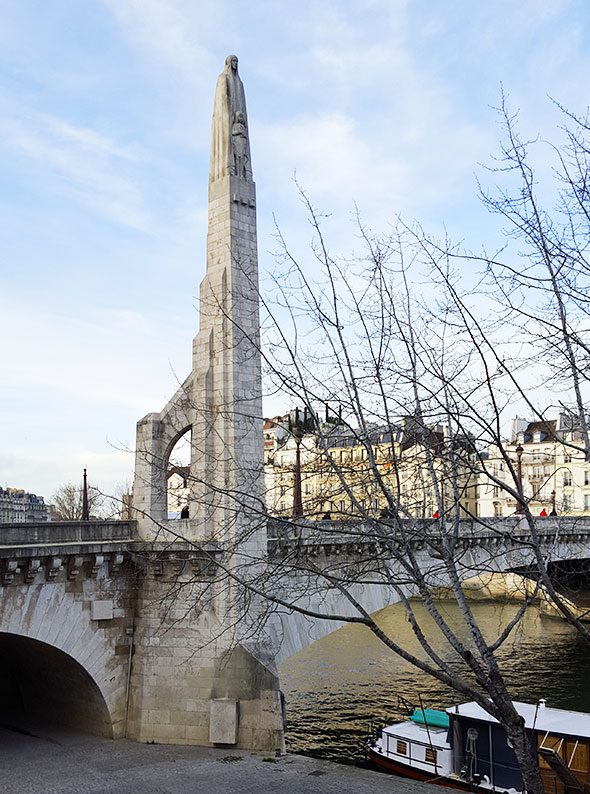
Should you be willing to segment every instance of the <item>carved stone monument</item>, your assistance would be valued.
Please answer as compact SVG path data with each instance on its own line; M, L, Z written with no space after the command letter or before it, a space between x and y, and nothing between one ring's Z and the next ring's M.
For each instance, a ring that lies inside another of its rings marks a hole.
M251 181L252 173L249 167L250 157L245 96L243 85L238 73L238 59L234 54L226 57L224 72L218 77L214 103L210 168L210 181L213 182L230 174L239 176ZM239 146L239 154L249 166L240 174L236 165L237 150L235 143L235 136L242 137Z
M192 372L161 412L149 414L138 423L133 504L141 535L146 541L167 536L166 476L171 450L182 435L191 432L190 497L188 526L173 527L192 540L220 540L231 526L234 537L240 530L238 517L248 508L242 495L246 494L255 514L260 515L263 483L261 422L262 414L255 187L252 176L244 87L238 73L238 57L229 55L217 82L212 123L208 213L207 269L200 287L200 330L194 341Z
M166 406L159 413L151 413L138 422L133 503L139 534L145 542L215 546L231 565L256 565L266 546L263 493L261 372L255 187L252 174L245 95L236 56L230 54L217 81L213 113L208 204L207 267L200 287L199 330L193 342L192 372ZM158 653L150 653L159 607L158 594L167 584L164 574L141 609L142 621L138 627L137 708L136 738L159 741L164 734L172 741L215 742L220 735L237 737L237 746L271 750L280 749L284 741L280 697L273 660L259 642L248 642L247 619L239 612L239 588L230 585L212 599L206 612L190 619L190 604L175 604L175 614L186 615L158 639ZM167 520L167 475L170 453L181 435L191 433L190 494L187 519L174 521ZM178 730L145 723L150 711L139 703L145 696L149 702L173 701ZM169 636L178 665L177 676L172 669L160 670L162 646ZM233 714L240 724L215 724ZM178 588L180 603L190 590ZM186 712L186 703L192 704L193 713ZM190 731L185 726L197 720ZM172 573L167 586L174 584Z

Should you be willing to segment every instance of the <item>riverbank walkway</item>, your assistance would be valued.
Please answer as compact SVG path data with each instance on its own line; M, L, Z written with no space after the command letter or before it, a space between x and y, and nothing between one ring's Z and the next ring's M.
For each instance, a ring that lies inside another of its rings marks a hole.
M342 794L347 791L353 794L422 794L433 791L430 786L364 769L295 755L278 758L229 750L169 745L146 745L123 740L113 741L58 732L27 734L0 728L0 793L5 794L268 794Z

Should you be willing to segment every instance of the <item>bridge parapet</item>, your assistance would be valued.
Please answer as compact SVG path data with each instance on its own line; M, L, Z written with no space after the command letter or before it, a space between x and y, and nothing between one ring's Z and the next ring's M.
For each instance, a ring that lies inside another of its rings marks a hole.
M128 559L136 535L134 521L99 521L79 522L49 522L24 524L0 524L0 585L5 586L12 584L33 584L42 581L70 581L107 575L113 576L120 572Z
M84 522L78 521L62 522L22 523L0 524L0 555L5 549L26 548L42 546L56 546L70 544L87 544L120 543L131 542L136 536L136 521L92 521Z
M417 549L440 546L445 536L440 519L410 519L399 521L383 518L373 521L338 520L334 521L290 521L273 519L269 520L268 543L270 556L279 555L296 547L302 552L334 554L364 550L372 543L375 552L407 546ZM460 520L457 535L457 549L463 549L481 546L531 545L531 532L524 516L512 516L495 519ZM541 544L577 542L590 542L590 516L577 517L537 517L535 527ZM449 537L455 528L449 523Z
M199 579L210 579L214 572L215 562L221 551L219 544L182 542L176 539L180 534L175 534L173 540L148 542L138 540L135 521L93 521L89 522L49 522L34 524L0 524L0 585L38 583L42 581L70 581L107 576L112 577L122 572L131 572L170 581L189 570Z

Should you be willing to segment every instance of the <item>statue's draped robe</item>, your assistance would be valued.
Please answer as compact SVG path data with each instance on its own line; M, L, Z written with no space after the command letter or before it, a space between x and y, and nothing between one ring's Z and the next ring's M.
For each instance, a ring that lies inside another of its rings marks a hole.
M247 115L244 89L243 84L237 72L232 69L231 62L227 62L224 71L217 80L212 123L212 135L210 165L210 182L214 181L229 174L235 174L234 158L232 138L232 126L236 118L236 113L241 111L247 131ZM250 163L250 154L249 137L247 136L245 145L246 179L252 180L252 173Z

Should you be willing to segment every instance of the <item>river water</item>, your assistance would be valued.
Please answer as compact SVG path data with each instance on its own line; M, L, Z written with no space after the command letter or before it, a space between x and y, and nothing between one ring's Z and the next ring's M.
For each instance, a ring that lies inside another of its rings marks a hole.
M363 745L371 720L379 725L394 722L404 716L398 704L398 695L417 705L421 696L424 707L444 708L467 700L396 656L364 626L348 624L282 663L280 673L287 704L287 743L290 751L351 763L361 763L364 758ZM558 619L542 617L536 609L529 609L521 623L498 653L499 663L514 699L531 703L545 697L549 706L590 712L590 648L571 628ZM472 603L477 621L488 638L495 637L517 609L517 604ZM379 623L400 645L418 653L418 647L400 604L384 609L379 615ZM430 640L449 660L453 658L421 605L415 606ZM463 634L458 607L450 602L440 604L448 620Z

